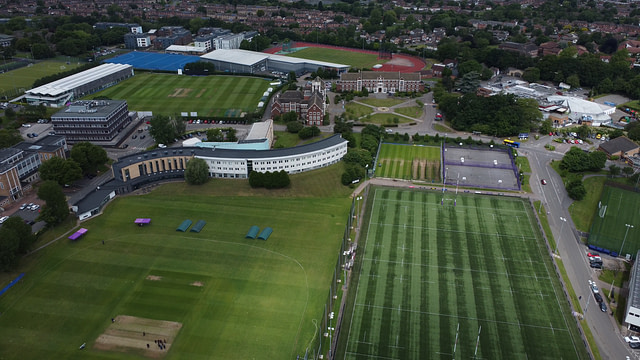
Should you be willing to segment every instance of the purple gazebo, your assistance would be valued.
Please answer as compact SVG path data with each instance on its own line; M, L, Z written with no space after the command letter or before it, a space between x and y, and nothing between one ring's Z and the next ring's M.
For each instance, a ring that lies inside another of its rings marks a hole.
M152 223L150 218L138 218L133 222L136 224L140 226L141 226Z
M84 235L88 230L84 228L82 228L70 236L68 238L73 241L77 240L78 239Z

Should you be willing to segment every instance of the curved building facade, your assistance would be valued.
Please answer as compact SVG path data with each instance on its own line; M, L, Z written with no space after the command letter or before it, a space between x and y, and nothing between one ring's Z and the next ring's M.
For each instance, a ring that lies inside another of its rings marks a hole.
M178 178L183 178L188 161L196 157L205 160L209 168L209 176L215 178L247 179L251 171L264 172L273 172L283 170L290 174L299 173L324 167L339 162L347 152L347 141L338 134L326 139L313 143L291 148L267 150L242 150L189 147L157 149L132 155L119 159L112 167L115 182L118 183L118 193L124 193L133 191L147 184L167 179Z

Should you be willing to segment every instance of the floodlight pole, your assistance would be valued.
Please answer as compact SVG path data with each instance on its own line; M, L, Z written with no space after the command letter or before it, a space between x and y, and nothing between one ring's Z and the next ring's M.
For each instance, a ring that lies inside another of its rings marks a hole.
M628 234L630 228L634 228L634 225L629 224L625 224L626 228L627 228L625 234L622 245L621 246L620 250L618 254L621 255L622 255L623 248Z

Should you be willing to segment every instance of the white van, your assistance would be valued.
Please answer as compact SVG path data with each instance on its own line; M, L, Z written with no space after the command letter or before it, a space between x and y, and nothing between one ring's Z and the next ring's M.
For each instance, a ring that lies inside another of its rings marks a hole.
M166 145L164 144L158 144L158 148L166 148Z

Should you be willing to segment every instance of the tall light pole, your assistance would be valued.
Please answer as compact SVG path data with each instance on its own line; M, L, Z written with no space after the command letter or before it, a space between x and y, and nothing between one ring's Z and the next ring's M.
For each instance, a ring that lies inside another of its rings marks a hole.
M560 234L561 237L562 235L564 225L567 221L567 219L563 217L560 217L560 219L562 222ZM558 239L556 239L555 244L555 249L554 251L557 255L557 247Z
M625 224L626 228L627 228L625 234L622 245L621 246L619 253L619 255L622 255L623 248L628 234L630 228L634 228L634 225L629 224Z

